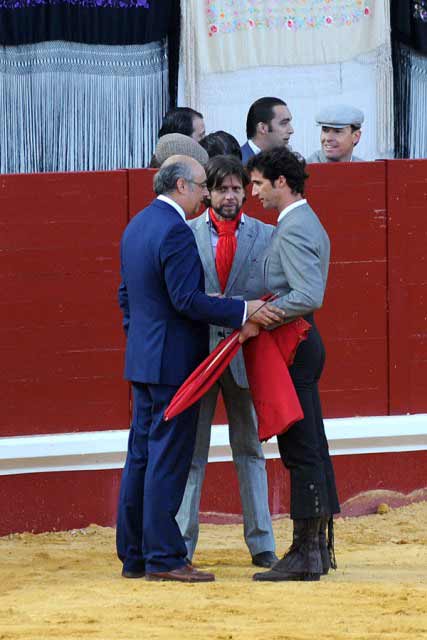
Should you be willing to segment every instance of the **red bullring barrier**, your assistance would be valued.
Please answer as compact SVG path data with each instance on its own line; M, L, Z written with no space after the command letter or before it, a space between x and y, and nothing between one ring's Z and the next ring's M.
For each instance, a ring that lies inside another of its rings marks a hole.
M2 366L0 372L0 437L126 429L129 422L129 389L121 378L124 342L116 293L119 280L119 239L128 219L152 200L152 170L106 172L0 176L0 280L2 288L0 323L0 350ZM310 166L307 197L328 231L332 245L330 276L324 307L316 316L327 348L327 364L321 388L325 416L330 418L427 412L427 338L427 267L425 253L427 242L427 161L383 161L374 163ZM37 530L82 526L91 521L113 524L120 472L117 468L103 470L3 475L0 484L0 501L10 507L0 520L0 534L29 528ZM359 491L380 486L408 491L421 487L420 459L425 462L425 450L418 453L396 454L378 484L373 470L379 466L368 456L360 456L350 473L345 455L335 459L341 494L345 500ZM236 513L239 509L237 485L227 462L209 465L202 510ZM272 508L275 513L287 510L285 478L277 459L268 462ZM249 196L244 209L268 222L275 222L276 213L266 212ZM394 481L397 455L405 468L405 486ZM216 413L216 423L227 422L221 404Z

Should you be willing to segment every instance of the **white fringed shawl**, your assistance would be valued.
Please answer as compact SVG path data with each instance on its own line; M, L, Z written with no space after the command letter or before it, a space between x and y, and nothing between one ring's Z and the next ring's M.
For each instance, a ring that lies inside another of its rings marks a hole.
M38 44L0 48L0 173L60 171L101 170L149 166L161 121L168 104L168 81L167 48L164 42L125 46L90 45L65 42L47 42Z

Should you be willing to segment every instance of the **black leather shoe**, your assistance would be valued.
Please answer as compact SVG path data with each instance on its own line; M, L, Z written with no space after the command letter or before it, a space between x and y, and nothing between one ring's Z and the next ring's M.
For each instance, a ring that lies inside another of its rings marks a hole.
M260 553L253 555L252 558L252 563L253 565L265 568L271 568L278 560L278 558L273 551L265 551Z
M121 573L122 577L126 578L133 579L143 578L145 575L145 570L137 571L133 571L127 570L123 568Z

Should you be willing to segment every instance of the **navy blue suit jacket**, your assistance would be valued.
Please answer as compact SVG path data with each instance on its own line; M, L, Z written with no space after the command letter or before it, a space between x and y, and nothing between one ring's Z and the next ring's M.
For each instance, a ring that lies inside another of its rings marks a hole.
M253 151L248 142L247 142L241 147L242 159L242 163L245 165L251 157L255 155L254 151Z
M244 310L244 301L209 297L204 292L204 274L193 232L175 209L167 203L157 199L130 221L123 235L121 243L121 272L122 280L119 290L119 302L124 318L123 324L127 337L125 368L125 378L130 381L155 384L180 385L208 353L208 324L237 328L241 326Z

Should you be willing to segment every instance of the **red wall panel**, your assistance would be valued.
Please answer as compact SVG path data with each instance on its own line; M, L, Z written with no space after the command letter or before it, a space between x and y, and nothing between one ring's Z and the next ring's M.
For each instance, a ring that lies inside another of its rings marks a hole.
M154 171L134 170L126 172L5 176L0 179L0 281L2 286L0 340L0 394L5 399L0 417L0 435L27 434L123 427L128 424L128 386L121 380L124 342L116 295L119 278L119 239L129 217L151 202ZM330 275L324 307L316 316L326 344L328 357L321 390L326 417L388 413L388 301L390 305L390 405L393 412L426 411L427 340L424 321L427 315L426 235L425 216L427 196L426 161L397 161L346 165L311 165L307 197L329 232L332 247ZM245 208L265 221L275 222L277 213L263 210L259 202L249 195ZM215 420L223 423L227 419L220 405ZM390 280L390 300L386 291Z
M129 424L129 389L122 379L124 341L117 299L119 276L119 238L129 218L151 202L153 171L135 170L127 172L0 176L0 363L0 436L123 428ZM395 161L346 165L311 165L307 197L329 232L332 247L330 275L324 307L316 316L327 347L327 362L321 392L326 417L378 414L427 412L427 273L425 249L427 242L427 161ZM120 471L37 474L2 477L0 498L13 502L4 532L29 529L44 530L83 525L92 521L113 524ZM334 460L343 501L357 492L380 488L409 491L420 486L426 452L351 457L339 456ZM233 513L240 511L237 485L231 465L219 463L208 467L202 505L203 510ZM279 460L268 461L272 513L287 511L287 478ZM245 209L267 222L275 223L278 213L265 210L249 195ZM214 421L223 423L227 420L221 402ZM64 492L71 492L65 508ZM32 507L28 502L28 491L32 496Z
M427 457L427 451L341 456L334 456L333 461L343 516L375 513L378 503L384 501L384 497L365 493L384 490L395 492L394 496L388 494L386 500L394 506L405 504L404 496L423 487ZM234 467L230 463L220 462L208 464L202 494L200 511L205 513L204 521L209 520L209 514L241 514L241 505L237 477ZM267 463L270 508L272 515L289 513L289 475L279 459L269 459ZM366 494L358 499L345 503L359 494ZM416 502L417 495L411 497ZM423 492L417 499L422 499Z
M0 178L0 282L2 293L0 304L0 361L0 395L2 399L2 410L0 414L0 436L118 428L128 424L128 390L121 378L122 351L124 342L120 327L120 316L116 300L119 277L119 238L128 218L127 172L100 173L95 173L4 176Z
M115 526L121 470L107 470L41 473L3 476L0 483L0 504L4 505L0 520L0 536L14 532L31 531L38 532L86 527L92 523L108 526ZM427 451L406 452L333 457L343 516L375 513L378 503L386 501L391 507L423 499L426 490L416 491L423 487L427 457ZM230 522L230 514L242 514L236 471L231 463L221 462L208 464L201 500L202 521ZM270 511L273 515L289 513L289 476L279 459L267 460ZM386 495L376 494L375 490L387 490L395 493ZM278 546L283 546L284 542L277 540Z
M321 383L321 393L325 417L333 417L355 415L381 415L387 413L388 405L387 372L387 243L385 162L310 166L307 195L310 203L327 230L331 241L331 261L328 285L323 308L316 316L326 346L327 360Z
M59 472L3 476L0 485L0 502L3 506L0 522L0 536L13 532L31 531L37 533L47 531L59 531L85 527L93 522L105 526L115 526L116 519L121 470Z
M153 186L153 179L157 171L153 169L130 169L128 173L129 205L129 217L132 217L150 203L154 197Z
M426 253L427 241L427 160L417 161L394 161L388 163L389 256L390 354L390 413L395 414L425 412L427 408L427 261Z
M348 415L372 415L388 413L387 371L387 243L385 162L339 165L314 165L309 168L310 177L308 181L307 197L327 229L331 239L331 268L324 308L318 314L318 321L327 349L327 364L322 382L322 397L325 415L329 417ZM152 178L155 171L133 170L129 172L129 202L131 216L142 209L152 198ZM258 199L251 196L249 187L245 210L266 222L276 224L277 212L264 210ZM224 422L226 418L221 401L215 416L215 422Z
M327 360L321 386L321 393L325 417L357 415L382 415L388 412L387 292L387 238L386 175L385 162L335 165L313 165L308 168L310 175L307 185L307 198L326 228L331 239L331 265L324 307L315 315L327 350ZM246 212L275 225L278 212L264 210L258 199L251 197L250 190L245 205ZM218 421L225 422L225 413L220 407L216 415Z

